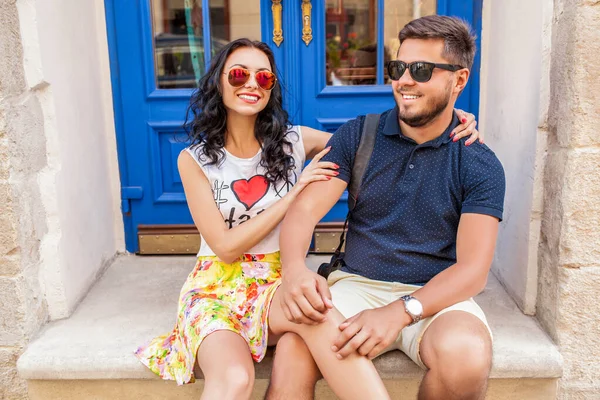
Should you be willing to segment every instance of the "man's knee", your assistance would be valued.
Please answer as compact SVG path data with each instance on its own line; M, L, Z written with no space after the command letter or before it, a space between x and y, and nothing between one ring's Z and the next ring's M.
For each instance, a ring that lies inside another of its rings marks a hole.
M487 379L491 365L491 347L486 344L485 338L480 336L469 333L462 333L462 335L453 338L447 337L443 339L436 345L434 345L434 355L432 369L437 369L449 378L454 377L459 380L468 381L475 379Z
M467 322L455 324L449 323L452 316L448 315L442 329L432 330L432 335L421 343L428 348L421 349L423 355L427 354L423 359L430 370L434 370L439 378L449 384L470 385L478 381L487 381L492 361L492 345L489 333L481 321L469 314L461 313L458 318L466 318Z
M270 385L267 394L267 399L272 400L288 398L290 394L299 399L312 399L314 395L314 390L316 383L321 377L320 373L307 347L304 342L298 335L290 333L286 333L279 341L276 348Z

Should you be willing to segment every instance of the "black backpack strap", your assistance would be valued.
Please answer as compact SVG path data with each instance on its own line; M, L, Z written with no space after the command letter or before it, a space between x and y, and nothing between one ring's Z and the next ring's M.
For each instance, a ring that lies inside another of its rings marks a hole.
M373 150L376 137L377 128L379 123L380 115L378 114L367 114L364 121L363 126L362 133L358 149L356 153L352 170L351 180L348 189L349 194L348 203L349 211L353 210L356 204L360 190L362 180L370 159Z
M358 197L362 180L372 154L376 138L377 130L380 118L380 114L367 114L364 121L363 126L362 133L357 152L355 156L350 183L348 187L349 196L348 199L348 205L349 211L345 220L339 244L335 252L338 257L345 241L345 234L350 215L356 204Z

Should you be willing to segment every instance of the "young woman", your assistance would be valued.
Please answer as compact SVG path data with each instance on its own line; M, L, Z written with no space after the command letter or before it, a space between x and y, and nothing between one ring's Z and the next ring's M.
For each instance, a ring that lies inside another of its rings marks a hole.
M344 318L335 308L331 309L325 322L317 325L298 325L287 320L276 297L281 275L279 252L279 225L292 201L310 183L337 175L337 165L319 160L330 150L324 148L330 135L307 127L291 126L282 105L281 89L277 81L273 54L266 44L240 38L230 43L215 57L207 74L200 79L198 91L193 95L190 107L193 118L188 126L191 145L179 154L178 165L190 211L202 238L196 265L182 288L179 299L177 324L170 334L158 337L138 349L136 354L143 363L164 379L176 380L178 384L193 382L195 362L199 364L206 379L202 399L241 399L250 398L254 380L254 361L261 361L268 347L286 332L297 333L305 341L332 390L342 399L386 399L388 395L372 363L358 354L340 361L330 347ZM461 128L470 127L459 136L475 132L472 118ZM302 171L305 159L312 159L311 163Z

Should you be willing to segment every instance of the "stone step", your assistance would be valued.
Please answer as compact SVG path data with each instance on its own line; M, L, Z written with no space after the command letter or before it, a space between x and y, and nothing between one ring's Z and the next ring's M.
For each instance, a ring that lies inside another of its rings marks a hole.
M194 384L177 387L171 382L156 380L138 380L36 380L28 381L29 395L29 400L181 400L200 399L203 388L203 383L200 379ZM487 393L486 400L545 400L556 399L557 379L491 379ZM398 379L394 380L383 380L392 399L412 400L417 398L418 386L420 382L418 379ZM322 379L317 385L315 400L333 400L337 398ZM268 379L256 379L251 400L263 400L268 384Z
M201 382L178 389L173 382L163 382L139 362L133 353L138 346L156 335L169 332L175 322L177 295L194 263L194 257L178 256L159 256L149 257L125 255L119 257L92 289L70 318L49 323L29 346L18 362L19 375L29 381L31 399L85 399L178 398L191 398L183 393L201 393ZM495 278L491 274L487 287L476 299L486 313L495 338L492 377L489 398L516 399L550 399L555 397L556 380L562 375L562 359L556 347L533 317L523 315ZM375 359L375 365L393 393L415 393L423 373L413 362L400 352L392 352ZM256 365L256 398L260 398L270 374L272 358L270 354L264 361ZM308 256L308 265L314 268L327 258L322 256ZM328 388L322 382L319 399L333 398ZM542 393L544 397L530 397L525 393ZM144 392L140 397L131 394ZM498 390L501 396L494 395Z

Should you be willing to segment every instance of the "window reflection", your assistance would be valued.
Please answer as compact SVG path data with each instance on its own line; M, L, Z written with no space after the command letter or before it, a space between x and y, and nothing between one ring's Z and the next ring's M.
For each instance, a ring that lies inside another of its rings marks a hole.
M337 86L346 85L376 84L377 46L375 42L376 35L377 7L376 0L326 0L326 74L327 84Z
M385 0L384 35L384 42L386 50L384 57L387 61L395 59L399 48L398 34L405 25L412 20L423 16L436 14L437 0ZM392 81L388 78L386 69L384 64L384 82L389 84Z
M163 89L178 88L195 88L199 79L206 71L204 48L203 17L202 0L151 0L153 28L156 82L157 88ZM259 0L210 0L208 10L211 23L210 51L213 56L232 40L242 37L247 37L251 39L260 40L260 13Z
M260 0L210 0L211 16L211 36L216 41L223 41L226 43L239 38L248 38L252 40L261 40ZM213 55L216 51L213 47Z
M383 68L384 83L390 83L386 69L387 62L395 58L399 47L398 33L407 22L422 16L436 14L437 0L379 0L384 2L383 28L384 32L383 55L383 65L377 65L377 24L381 23L377 14L378 0L326 0L326 80L328 85L340 86L345 85L369 85L376 84L377 68Z
M202 32L202 13L201 0L196 1L180 0L152 0L153 31L154 43L156 79L157 87L162 89L175 88L188 88L196 86L196 76L203 73L205 69L204 60L204 50Z

